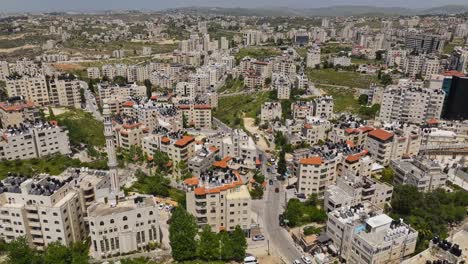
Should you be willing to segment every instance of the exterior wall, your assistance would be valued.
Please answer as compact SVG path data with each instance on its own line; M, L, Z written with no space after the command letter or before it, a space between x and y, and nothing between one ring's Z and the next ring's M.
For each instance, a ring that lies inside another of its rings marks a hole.
M28 77L24 76L19 79L7 79L6 84L6 89L8 96L23 96L25 99L33 102L37 105L43 106L49 104L49 94L47 88L46 81L44 76L32 77Z

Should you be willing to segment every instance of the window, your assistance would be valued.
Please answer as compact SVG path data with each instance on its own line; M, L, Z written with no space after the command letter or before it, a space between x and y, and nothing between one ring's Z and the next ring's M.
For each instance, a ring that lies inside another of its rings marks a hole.
M112 225L114 223L114 219L111 219L110 222Z
M128 217L127 219L127 216L124 216L123 219L123 221L127 221Z
M102 220L100 223L100 226L104 226L104 222Z
M137 215L137 218L141 218L141 214L139 212Z
M128 229L128 225L124 225L124 228L125 230Z

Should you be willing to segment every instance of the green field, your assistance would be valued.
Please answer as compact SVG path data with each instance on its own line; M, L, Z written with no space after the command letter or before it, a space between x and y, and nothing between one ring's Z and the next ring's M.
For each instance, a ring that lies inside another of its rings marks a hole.
M334 102L334 112L341 112L348 111L352 113L356 113L360 107L358 100L354 97L355 93L355 90L351 88L347 88L323 86L317 85L317 88L321 89L329 95L333 96Z
M370 75L361 74L356 72L348 71L337 71L334 69L322 69L318 70L314 69L310 69L307 73L309 80L317 84L327 84L332 85L345 86L357 88L369 88L370 84L379 82L376 76Z
M243 80L237 79L230 79L225 81L227 82L219 89L218 88L218 93L228 92L229 93L233 93L241 91L244 87L244 83Z
M238 62L243 58L248 56L259 60L263 60L267 58L277 56L281 54L281 52L280 51L270 47L251 47L247 48L241 48L237 54L235 56L237 62Z
M82 143L92 146L104 146L105 142L103 131L103 124L95 119L91 114L81 110L70 108L68 112L61 114L57 116L49 116L50 119L56 119L60 126L65 126L68 130L71 144L78 145Z
M261 106L264 102L271 101L270 92L260 92L253 94L239 95L224 97L219 98L218 107L213 113L213 116L219 119L228 126L238 128L241 126L242 119L245 113L245 117L249 117L256 118L260 114Z
M47 173L53 175L60 175L63 171L69 167L88 167L96 169L107 169L107 161L105 160L98 161L87 163L82 163L77 159L73 159L67 156L58 154L45 157L39 159L17 160L12 161L4 160L0 163L0 180L6 177L8 172L17 173L27 176L32 176L41 173Z

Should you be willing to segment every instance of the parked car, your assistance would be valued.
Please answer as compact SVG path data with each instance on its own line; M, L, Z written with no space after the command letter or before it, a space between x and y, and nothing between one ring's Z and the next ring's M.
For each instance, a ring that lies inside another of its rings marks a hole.
M312 261L309 257L305 256L301 256L302 261L307 264L312 264Z
M273 180L271 178L269 181L269 185L273 185Z
M160 203L158 207L159 210L162 210L164 207L165 206L164 203Z
M279 188L277 186L275 189L275 193L279 193Z
M293 264L301 264L301 261L297 259L295 260L294 260Z
M306 195L303 193L297 193L296 196L301 199L306 199Z
M262 235L256 235L251 239L254 241L261 241L265 240L265 237Z

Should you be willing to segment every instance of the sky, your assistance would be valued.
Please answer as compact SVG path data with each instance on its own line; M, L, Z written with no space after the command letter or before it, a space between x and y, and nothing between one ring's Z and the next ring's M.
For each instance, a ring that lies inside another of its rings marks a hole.
M427 8L451 4L459 4L468 5L467 0L376 0L329 0L325 1L321 0L223 0L127 0L0 0L0 12L19 12L28 11L32 12L37 11L84 11L107 10L126 10L130 9L149 10L161 10L169 8L193 6L228 7L243 7L247 8L264 7L278 7L305 8L322 7L342 5L364 5L394 7L419 8Z

